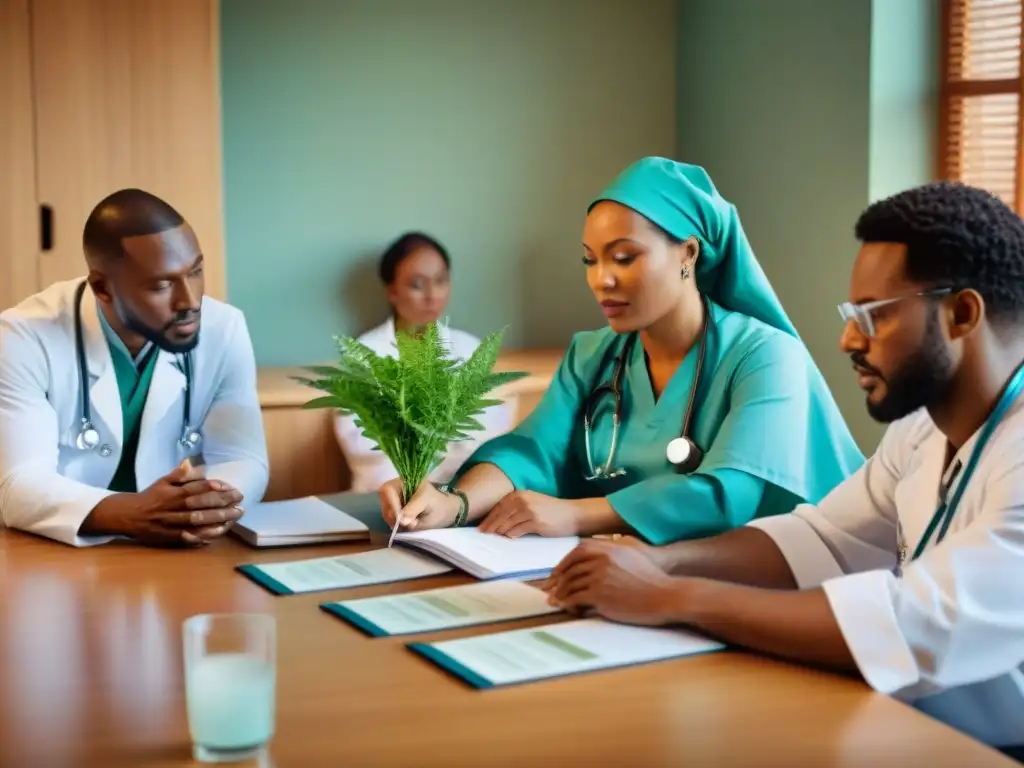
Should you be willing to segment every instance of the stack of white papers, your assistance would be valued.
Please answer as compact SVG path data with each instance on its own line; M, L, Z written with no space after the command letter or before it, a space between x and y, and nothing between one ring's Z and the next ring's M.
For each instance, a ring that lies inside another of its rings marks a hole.
M551 538L534 535L512 538L490 533L481 533L477 528L449 528L398 533L394 542L427 552L448 562L467 573L481 580L501 578L529 580L546 578L564 557L578 545L580 539L576 536Z
M363 523L315 496L291 500L259 503L247 506L241 519L235 523L231 530L239 539L254 547L274 547L369 539L369 528Z

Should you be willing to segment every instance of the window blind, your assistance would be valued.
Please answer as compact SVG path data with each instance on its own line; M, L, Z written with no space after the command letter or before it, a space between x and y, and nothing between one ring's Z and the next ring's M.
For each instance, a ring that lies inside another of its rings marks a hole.
M943 118L940 161L943 176L988 189L1019 210L1023 201L1021 197L1021 123L1020 119L1022 0L946 0L944 26Z

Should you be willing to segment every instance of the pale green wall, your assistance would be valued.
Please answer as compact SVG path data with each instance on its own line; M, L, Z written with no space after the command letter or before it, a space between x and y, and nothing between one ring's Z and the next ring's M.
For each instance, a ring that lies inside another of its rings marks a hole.
M580 274L578 241L584 209L591 196L622 167L643 154L667 154L706 166L725 195L736 203L763 266L826 377L863 448L872 449L882 429L867 418L847 360L836 348L840 327L835 305L844 298L855 247L852 224L868 201L931 178L938 62L938 0L557 0L378 0L222 0L222 44L229 299L246 311L261 365L305 363L332 356L331 333L356 333L382 317L385 307L373 270L385 242L405 228L423 227L450 245L455 261L453 323L481 334L508 324L507 346L563 345L574 331L603 324Z
M580 231L587 202L622 167L644 154L671 154L675 146L675 0L222 0L222 56L229 300L246 312L260 365L301 364L332 357L334 332L355 333L382 319L386 308L374 273L376 256L390 239L406 228L425 228L449 245L454 261L451 322L480 335L508 324L507 346L565 345L573 331L604 324L585 285L580 260Z
M873 0L872 47L870 82L871 88L869 193L872 201L932 179L937 169L938 97L941 61L941 0Z
M678 79L678 157L706 166L723 194L738 206L747 233L784 306L823 372L862 450L873 450L884 428L868 418L848 358L837 349L841 326L835 304L846 299L849 273L858 246L852 231L857 217L870 200L931 179L936 95L939 0L771 0L680 0Z
M858 441L864 446L875 441L874 426L864 412L863 401L845 356L837 349L841 324L835 305L846 298L849 268L857 248L851 231L856 217L868 201L869 135L869 70L871 27L870 2L825 2L821 0L683 0L680 7L678 134L679 158L705 165L723 195L736 204L753 247L787 311L829 383Z

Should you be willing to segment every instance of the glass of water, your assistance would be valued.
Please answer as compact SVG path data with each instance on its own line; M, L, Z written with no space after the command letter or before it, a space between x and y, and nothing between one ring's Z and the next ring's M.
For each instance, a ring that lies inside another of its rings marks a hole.
M207 614L192 616L183 624L184 667L187 716L194 756L198 762L231 762L263 759L274 732L276 673L276 622L272 615L239 613L235 614Z

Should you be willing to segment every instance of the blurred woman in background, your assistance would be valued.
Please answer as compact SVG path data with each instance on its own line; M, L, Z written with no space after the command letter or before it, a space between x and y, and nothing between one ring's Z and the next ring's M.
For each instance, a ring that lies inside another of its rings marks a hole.
M379 355L396 355L396 331L415 333L444 315L450 295L450 257L445 248L435 239L421 232L409 232L402 235L387 248L380 261L379 272L392 311L385 322L361 335L358 340ZM392 463L355 425L353 416L338 414L335 418L335 435L351 472L351 490L358 492L376 491L387 481L398 476ZM478 419L485 429L471 439L450 444L444 460L427 479L440 483L448 482L459 467L480 444L511 429L516 407L515 398L488 409ZM439 323L439 330L454 358L468 359L480 343L480 339L469 333Z

